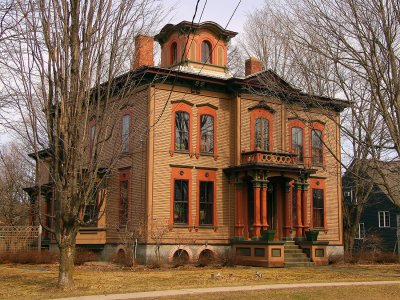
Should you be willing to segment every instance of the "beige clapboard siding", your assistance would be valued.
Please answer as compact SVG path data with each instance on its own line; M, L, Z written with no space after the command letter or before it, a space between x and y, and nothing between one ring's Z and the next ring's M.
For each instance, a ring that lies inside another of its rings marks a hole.
M206 229L201 228L196 230L185 228L174 228L166 235L165 240L173 242L174 239L189 238L199 243L205 240L216 242L226 242L230 236L229 228L233 225L233 196L226 177L221 169L232 164L234 140L232 109L233 103L231 99L221 98L216 93L202 94L192 94L189 90L181 89L180 92L173 92L169 100L184 99L194 104L209 103L218 107L217 114L217 138L218 158L215 162L214 157L200 156L197 160L196 156L191 157L187 154L180 154L176 153L171 157L169 152L171 141L172 104L168 104L159 124L155 127L154 164L153 215L157 222L168 222L171 211L171 169L170 164L177 165L184 165L194 167L202 167L217 168L216 175L216 201L218 230ZM196 168L186 169L192 173L191 192L191 215L194 224L196 218L197 188L197 172ZM169 91L161 88L156 88L156 119L160 113L169 96ZM192 106L192 135L193 151L197 149L198 121L197 107Z

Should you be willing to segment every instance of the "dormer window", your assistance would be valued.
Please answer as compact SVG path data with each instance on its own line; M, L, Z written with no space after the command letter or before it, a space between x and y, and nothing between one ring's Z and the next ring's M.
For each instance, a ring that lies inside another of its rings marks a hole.
M178 61L178 53L177 49L178 50L177 44L175 41L171 46L171 62L173 65L177 63Z
M212 63L211 54L212 54L211 45L208 41L203 41L201 45L201 62L204 63Z

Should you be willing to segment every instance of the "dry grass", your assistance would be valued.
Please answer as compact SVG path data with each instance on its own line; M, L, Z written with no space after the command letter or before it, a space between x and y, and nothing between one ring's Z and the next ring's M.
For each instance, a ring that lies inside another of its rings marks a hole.
M57 265L30 266L24 265L12 265L0 265L0 281L2 285L0 292L0 299L37 299L96 294L103 294L172 289L226 286L236 286L254 284L264 284L306 282L359 281L378 280L400 280L400 272L399 265L367 265L363 266L343 265L330 267L285 269L274 269L243 267L207 268L184 267L172 269L155 269L151 270L138 267L132 269L106 265L98 266L77 266L75 272L75 280L77 287L74 291L66 293L59 291L55 288L57 280ZM221 279L212 279L211 274L221 273ZM256 271L263 273L263 278L255 278Z
M382 285L380 286L374 286L334 287L312 288L277 290L269 290L245 292L221 293L205 294L208 296L201 297L213 300L221 300L250 299L255 300L274 299L319 300L323 299L328 300L346 299L359 300L375 299L386 300L400 299L400 285ZM162 300L173 299L188 299L187 295L183 296L163 297Z

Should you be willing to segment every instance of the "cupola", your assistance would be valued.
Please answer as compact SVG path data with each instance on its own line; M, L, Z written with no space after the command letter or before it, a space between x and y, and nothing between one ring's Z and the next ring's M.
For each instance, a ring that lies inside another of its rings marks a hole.
M216 23L212 22L192 23L187 21L183 21L176 25L168 24L161 29L160 33L155 36L155 40L159 42L161 46L161 67L178 68L181 70L205 73L211 74L217 76L228 76L226 65L227 65L227 48L229 40L238 33L226 30Z

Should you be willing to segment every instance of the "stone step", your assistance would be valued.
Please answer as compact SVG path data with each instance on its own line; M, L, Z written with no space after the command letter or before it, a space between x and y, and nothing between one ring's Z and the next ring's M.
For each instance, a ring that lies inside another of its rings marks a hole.
M288 258L296 259L295 258L301 259L305 258L310 259L306 256L308 255L303 254L295 255L290 254L286 255L285 253L285 259Z
M285 249L284 252L287 253L303 253L302 249Z
M310 259L308 257L298 258L297 257L293 258L286 258L285 256L285 263L293 263L300 262L298 263L303 262L310 262Z
M288 268L297 267L311 267L315 265L311 262L285 262L284 265L284 267Z

